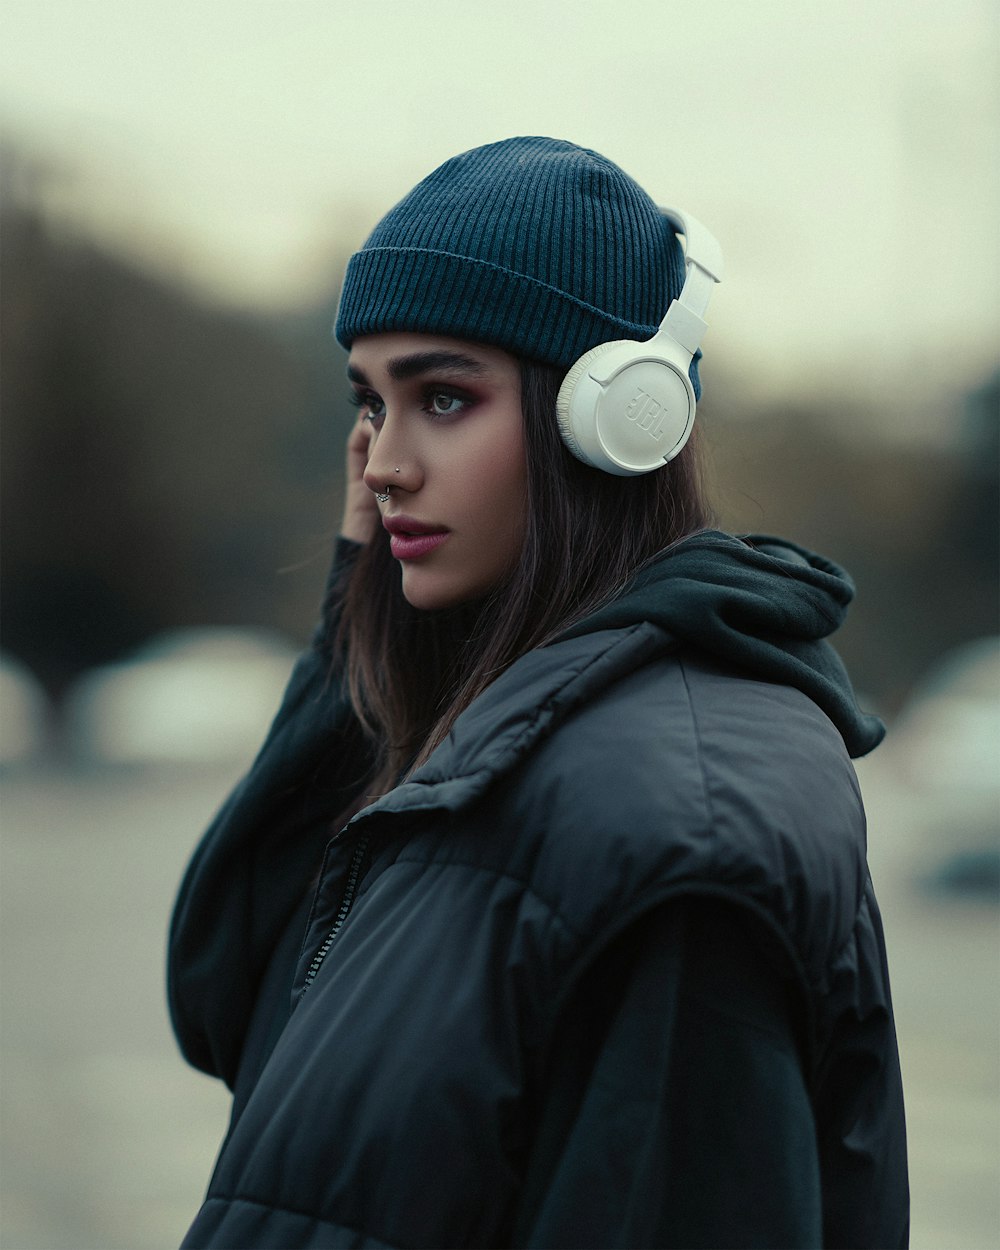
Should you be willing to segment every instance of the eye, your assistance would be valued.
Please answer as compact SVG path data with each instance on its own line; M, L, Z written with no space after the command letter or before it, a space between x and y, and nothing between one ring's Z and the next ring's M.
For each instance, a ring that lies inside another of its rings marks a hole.
M361 391L352 389L349 394L350 402L354 407L366 410L363 414L364 419L376 424L380 423L385 416L384 402L377 394L371 391Z
M436 389L427 392L424 401L424 409L433 417L446 417L460 415L471 403L468 397L451 390Z

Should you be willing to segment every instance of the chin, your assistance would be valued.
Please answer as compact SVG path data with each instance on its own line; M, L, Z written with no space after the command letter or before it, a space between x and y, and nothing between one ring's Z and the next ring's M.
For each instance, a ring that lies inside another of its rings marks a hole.
M487 588L462 584L457 584L453 581L423 575L422 571L416 570L410 575L404 570L401 588L404 597L411 606L420 611L437 611L462 606L482 598L487 592Z
M429 584L428 580L420 577L414 578L408 577L404 574L402 581L402 590L404 597L411 606L420 611L434 611L456 606L464 601L467 596L463 596L457 588L436 584Z

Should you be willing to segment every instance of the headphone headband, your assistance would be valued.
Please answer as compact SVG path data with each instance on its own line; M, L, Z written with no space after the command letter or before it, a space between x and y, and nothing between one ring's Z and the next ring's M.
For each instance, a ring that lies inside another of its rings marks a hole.
M696 218L680 210L661 208L661 212L670 224L684 236L685 254L685 282L680 294L667 310L656 337L663 333L680 344L693 355L698 348L707 326L703 319L714 285L723 279L723 263L721 249L716 239Z

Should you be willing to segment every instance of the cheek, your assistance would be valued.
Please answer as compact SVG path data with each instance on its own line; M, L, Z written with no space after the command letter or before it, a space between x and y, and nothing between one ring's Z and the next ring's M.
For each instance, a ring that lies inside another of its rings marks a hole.
M492 448L489 458L484 463L479 475L480 481L494 493L507 498L524 497L527 475L523 447L518 444L509 444L505 446Z
M523 536L527 503L527 470L523 441L519 428L515 435L492 445L485 456L477 463L474 488L488 514L487 521L492 523L499 534Z
M514 413L497 413L494 417L460 432L454 430L434 448L435 478L444 493L463 504L463 511L475 513L492 508L507 512L515 509L523 510L526 494L527 472L522 420L519 409Z

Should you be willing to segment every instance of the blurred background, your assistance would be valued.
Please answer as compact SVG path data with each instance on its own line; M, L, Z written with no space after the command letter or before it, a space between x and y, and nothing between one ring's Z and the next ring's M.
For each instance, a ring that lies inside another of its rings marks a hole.
M858 766L870 814L871 863L885 914L909 1113L915 1248L1000 1245L1000 673L997 660L1000 17L992 0L840 0L537 2L237 0L159 5L113 0L4 0L0 6L0 277L3 515L0 765L3 783L2 1244L7 1250L150 1250L177 1245L198 1205L228 1114L225 1093L181 1063L161 1003L164 937L174 888L199 832L255 750L318 604L339 509L342 447L352 417L332 327L342 266L382 213L442 159L483 142L531 132L569 138L614 158L660 200L692 210L722 241L728 273L712 304L699 413L724 526L785 534L846 564L859 584L858 600L838 642L866 704L890 723L886 744Z

